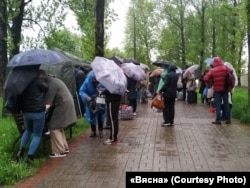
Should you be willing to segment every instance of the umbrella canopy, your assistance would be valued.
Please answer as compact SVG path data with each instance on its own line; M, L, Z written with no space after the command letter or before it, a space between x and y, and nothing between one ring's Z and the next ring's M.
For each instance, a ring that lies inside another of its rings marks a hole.
M208 65L212 65L213 63L213 58L208 58L203 61Z
M55 51L42 49L33 49L28 51L22 52L13 56L7 65L7 67L29 66L32 65L39 65L47 63L48 64L59 63L67 61L70 59L64 56L61 56L57 53Z
M122 69L112 60L107 59L103 57L99 57L97 55L91 64L91 66L95 74L96 78L110 93L123 95L126 91L127 87L127 79Z
M125 64L121 64L121 68L128 77L133 78L133 79L138 81L142 81L146 79L146 75L144 70L139 66L141 65L136 65L132 63L123 63Z
M172 62L165 60L158 60L154 62L151 64L158 66L162 66L160 67L164 66L168 66L174 64Z
M133 63L137 65L141 65L139 64L141 63L136 60L131 58L124 58L122 62L125 63Z
M117 65L119 65L123 63L123 60L120 58L116 56L113 56L107 59L113 60Z
M141 63L140 66L143 70L147 70L145 69L150 70L149 66L145 64Z
M163 69L162 68L158 68L154 70L153 70L150 75L150 77L155 77L160 76L163 71Z
M200 70L200 66L197 64L195 64L187 68L183 74L183 78L186 79L186 78L189 79L194 79L192 78L198 79L200 76L201 71Z

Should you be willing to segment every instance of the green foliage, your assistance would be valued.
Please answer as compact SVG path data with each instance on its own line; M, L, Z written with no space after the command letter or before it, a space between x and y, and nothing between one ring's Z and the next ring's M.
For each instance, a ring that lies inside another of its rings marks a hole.
M0 154L1 152L0 159L0 164L1 168L0 173L0 187L5 186L11 186L24 179L35 174L40 167L48 160L48 155L50 152L50 144L49 140L40 144L46 143L44 147L40 146L37 151L35 156L34 165L29 165L25 162L26 158L18 164L15 160L15 156L19 147L20 139L16 145L14 145L14 141L18 136L19 134L17 130L16 125L12 116L8 117L0 117ZM73 139L74 139L84 133L89 127L84 118L80 118L77 122L73 129ZM0 98L0 112L2 115L2 105L4 99ZM64 131L67 137L69 134L69 130ZM45 152L44 150L45 147Z

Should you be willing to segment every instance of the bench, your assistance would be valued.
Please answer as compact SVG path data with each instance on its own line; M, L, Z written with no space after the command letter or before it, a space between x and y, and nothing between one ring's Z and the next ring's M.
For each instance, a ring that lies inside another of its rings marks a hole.
M11 148L15 148L16 145L21 138L23 133L24 133L25 129L23 115L21 114L12 114L14 118L15 123L17 127L19 134L19 136L15 139L13 143L13 147ZM50 135L47 135L43 133L42 138L42 142L44 154L46 153L46 142L50 137ZM74 125L75 124L71 125L64 129L67 129L65 130L69 129L69 137L71 140L72 136L72 129Z

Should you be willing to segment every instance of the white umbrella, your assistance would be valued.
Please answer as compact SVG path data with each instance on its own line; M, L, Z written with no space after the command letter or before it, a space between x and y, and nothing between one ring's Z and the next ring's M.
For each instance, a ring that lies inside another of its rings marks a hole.
M146 75L144 70L139 66L141 65L136 65L133 63L123 63L122 65L121 63L121 68L127 76L134 79L138 81L142 81L146 79Z
M195 64L187 68L183 74L183 78L185 79L185 78L189 79L190 78L197 78L195 79L199 78L200 74L200 69L198 64Z
M123 95L126 91L127 87L127 80L125 75L124 74L122 69L112 60L107 59L103 57L99 57L97 55L91 64L91 66L95 74L96 78L110 93Z

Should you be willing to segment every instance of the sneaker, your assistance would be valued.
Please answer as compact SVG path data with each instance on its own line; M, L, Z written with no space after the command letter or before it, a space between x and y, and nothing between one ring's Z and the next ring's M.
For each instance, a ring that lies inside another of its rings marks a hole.
M67 148L64 153L67 154L70 152L69 148L68 150Z
M114 140L109 139L105 140L103 144L106 145L113 145L117 144L118 140Z
M94 132L92 132L90 136L90 138L96 137L96 133Z
M170 124L171 123L164 122L160 125L163 127L169 126Z
M102 138L103 136L103 132L101 130L99 133L99 138Z
M50 131L49 130L45 132L44 135L50 135Z
M133 115L136 116L136 112L134 112Z
M65 157L66 155L66 153L59 154L55 153L51 153L49 156L50 158L54 158Z
M212 124L214 124L221 125L221 121L216 121L212 122Z

